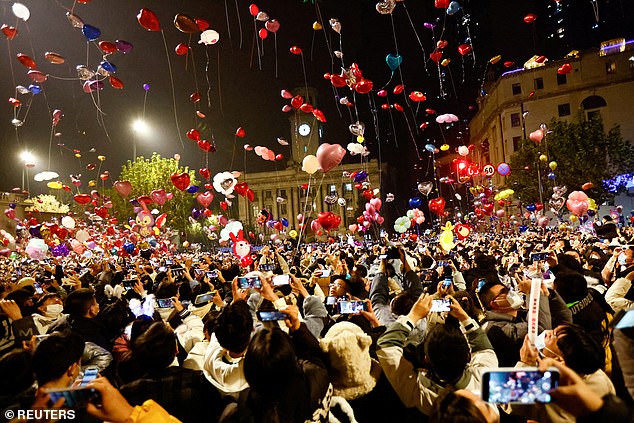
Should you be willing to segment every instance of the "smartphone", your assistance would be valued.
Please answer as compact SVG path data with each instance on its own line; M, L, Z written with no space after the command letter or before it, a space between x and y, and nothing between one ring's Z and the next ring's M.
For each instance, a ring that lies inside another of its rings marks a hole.
M214 271L207 271L206 273L206 277L210 279L216 279L218 278L218 274L217 270L212 270Z
M122 280L123 285L126 290L127 291L131 290L136 282L136 281L137 280L133 279Z
M452 285L453 281L453 278L451 277L447 277L445 278L444 278L442 286L444 289L448 289Z
M41 283L36 282L34 283L35 293L38 294L43 294L44 292L40 284Z
M448 262L443 260L439 260L441 261L438 261L438 266L446 267L448 264Z
M333 296L327 296L325 299L325 304L330 306L334 306L335 305L337 301L337 297Z
M262 286L261 280L260 280L258 276L253 276L249 277L239 277L238 280L238 284L239 288L243 289L254 288L261 288Z
M631 310L626 311L619 315L615 316L615 320L619 319L614 326L615 329L625 329L629 328L634 327L634 309L629 309Z
M275 264L271 263L268 263L264 264L260 264L258 268L259 271L262 272L271 272L275 270L276 266Z
M159 266L161 267L157 267L159 268L157 269L159 273L162 272L167 272L168 268L167 270L167 267L163 266Z
M64 405L65 408L85 408L88 403L92 403L99 407L102 405L101 395L95 388L81 387L76 388L60 389L45 389L45 392L49 394L51 402L54 404L61 398L65 398Z
M382 254L378 256L379 260L383 260L387 259L387 254Z
M86 386L87 384L98 377L99 368L95 366L88 366L84 371L83 376L81 380L80 387Z
M204 272L204 270L202 269L196 269L194 270L196 275L202 275Z
M174 264L175 263L171 260L165 260L165 264L166 266L170 266Z
M257 314L258 319L263 322L270 321L274 321L285 320L288 316L287 314L280 311L258 311Z
M157 301L158 308L169 308L173 307L173 300L170 298L166 298L168 299L156 299L156 303Z
M196 297L194 301L194 305L200 305L205 304L211 301L215 295L215 292L211 292L209 293L201 294Z
M172 271L172 275L175 276L179 276L184 274L185 270L184 268L180 267L176 267L171 269Z
M357 313L361 311L367 311L366 303L362 301L339 301L338 304L339 314L352 314Z
M441 299L439 300L432 300L432 306L430 310L432 312L446 312L450 311L451 300L449 299Z
M482 278L481 277L478 281L477 288L477 292L479 292L486 283L486 279Z
M273 287L274 286L290 285L290 275L288 274L285 274L281 275L275 275L272 280Z
M550 253L548 252L537 252L535 253L531 253L530 257L532 262L543 261L544 261L549 257Z
M521 369L507 368L499 368L483 372L482 379L482 399L486 402L497 404L516 403L526 404L547 403L551 403L551 397L549 391L557 387L559 382L559 373L557 369L551 368L544 372L540 372L537 368L525 368Z
M331 269L321 270L320 278L329 278L331 275Z

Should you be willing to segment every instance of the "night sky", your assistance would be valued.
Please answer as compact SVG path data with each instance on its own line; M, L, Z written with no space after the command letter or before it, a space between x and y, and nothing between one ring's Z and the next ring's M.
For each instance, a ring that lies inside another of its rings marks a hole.
M254 41L254 20L249 13L249 2L230 0L197 1L191 0L95 0L74 6L74 11L85 23L101 29L100 41L129 40L135 47L130 54L113 53L108 59L118 67L115 76L126 84L123 90L115 90L105 81L105 89L94 95L104 115L99 114L91 96L83 92L74 67L84 64L94 71L103 57L95 42L88 44L80 29L73 28L64 14L74 5L68 0L22 0L32 13L28 22L18 21L11 11L12 1L0 2L1 23L18 27L18 35L12 40L3 39L0 55L0 130L5 160L0 169L1 190L20 185L23 166L18 153L27 148L35 153L37 165L30 174L47 169L52 110L59 109L64 113L52 142L51 169L58 172L62 181L70 184L69 174L82 173L83 191L89 191L87 180L98 178L96 172L86 170L86 164L97 163L97 155L107 156L102 169L117 175L123 163L132 157L133 139L132 122L144 113L153 134L137 137L137 154L149 156L153 150L168 158L180 153L181 163L197 169L205 163L205 153L184 135L191 128L199 129L204 139L215 139L218 151L208 156L212 175L227 168L237 141L235 169L242 170L244 143L265 146L287 156L290 149L276 143L276 137L290 138L289 114L280 111L288 101L281 98L279 91L305 85L301 58L289 53L291 45L303 49L307 82L318 90L317 105L329 120L324 126L324 142L347 144L354 140L347 127L356 120L353 109L338 105L329 81L322 77L327 72L340 73L341 61L335 57L333 68L325 38L334 50L342 50L345 67L354 62L374 84L374 94L356 97L358 118L366 124L366 142L376 159L380 143L382 159L394 165L397 171L384 183L383 192L396 192L403 202L415 189L416 180L430 179L429 157L424 148L426 143L461 145L467 136L467 123L472 115L488 59L501 53L502 61L486 69L498 75L505 70L502 63L509 60L521 64L534 54L563 55L572 44L579 49L599 44L595 40L616 36L624 27L632 33L632 2L599 1L600 21L594 33L584 29L595 22L590 0L561 0L573 40L548 39L554 21L547 18L555 1L458 0L463 9L450 17L431 0L400 1L391 15L380 15L375 8L376 0L327 0L314 4L300 0L256 1L260 9L281 23L277 36L278 78L275 77L275 38L272 33L264 42L264 54L260 71ZM17 52L34 58L39 70L50 75L39 95L17 95L23 105L17 115L25 124L16 131L11 122L15 112L7 100L15 95L15 85L29 86L28 70L15 59ZM198 34L189 35L178 31L172 23L177 12L207 20L220 34L219 44L207 47L197 44ZM155 12L163 29L171 63L182 148L175 122L168 63L161 33L145 31L135 17L143 6ZM438 68L429 56L444 27L442 38L449 42L442 57L452 59L448 67L440 66L446 98L440 98ZM433 116L425 114L427 108L458 115L462 120L441 134ZM388 99L377 97L375 92L391 79L385 56L399 52L404 60L388 85ZM395 84L405 83L405 94L415 90L426 93L428 101L408 107L402 95L391 94ZM283 169L285 162L265 162L252 152L247 153L247 171ZM190 42L194 58L174 54L176 44ZM56 66L43 59L46 51L60 53L66 63ZM196 107L188 97L197 90L203 98L198 106L207 118L196 118ZM456 46L471 41L475 55L460 56ZM380 109L387 100L404 105L405 113ZM330 28L329 18L337 18L342 24L341 38ZM30 182L33 194L48 191L44 183ZM539 15L534 25L522 22L527 12ZM353 98L350 89L340 87L337 96ZM244 140L233 136L239 126L247 131ZM313 31L314 21L321 21L326 31ZM410 21L410 17L427 56L424 56ZM81 149L82 160L74 158L72 149ZM426 130L416 129L424 121L431 122ZM396 180L410 181L398 190ZM433 32L424 26L425 22L435 24ZM423 160L417 160L414 139ZM145 99L144 83L150 86ZM256 22L258 31L265 23Z

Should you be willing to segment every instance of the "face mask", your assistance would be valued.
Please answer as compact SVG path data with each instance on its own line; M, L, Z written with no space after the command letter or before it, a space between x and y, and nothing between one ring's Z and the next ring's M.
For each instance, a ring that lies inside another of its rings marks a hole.
M521 295L516 292L512 290L508 292L507 297L507 301L509 302L509 306L513 309L518 309L523 305L524 301Z
M626 255L624 253L620 253L618 257L618 261L621 266L626 266Z
M546 343L545 339L546 335L546 331L544 331L536 337L534 343L535 348L539 351L541 351L546 347Z
M51 304L46 306L45 316L51 318L56 318L60 316L63 310L63 305L59 304Z

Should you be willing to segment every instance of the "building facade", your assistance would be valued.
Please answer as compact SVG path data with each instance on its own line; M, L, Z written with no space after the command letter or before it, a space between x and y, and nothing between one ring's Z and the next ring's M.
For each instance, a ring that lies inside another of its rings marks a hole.
M246 227L256 226L257 218L261 210L267 210L276 221L285 218L289 221L289 228L298 228L297 216L301 214L307 218L316 216L319 212L330 211L342 217L339 231L346 230L349 224L356 223L356 213L360 199L365 189L375 190L378 195L381 184L381 174L378 161L357 155L352 159L358 163L341 164L327 173L317 171L312 177L302 170L302 160L308 155L315 155L319 146L322 142L322 129L318 120L310 113L295 112L289 119L291 138L288 142L291 147L291 153L286 169L279 171L258 172L245 174L242 180L248 184L255 194L253 202L249 202L244 198L238 197L233 201L237 203L239 219ZM306 102L315 105L316 97L315 89L309 87L307 92L302 88L296 88L293 92L302 95ZM356 183L350 175L364 170L368 175L366 188ZM343 160L350 162L349 152Z
M478 99L479 109L470 123L470 142L478 147L479 163L496 166L503 162L509 162L513 153L518 150L532 132L553 119L564 120L574 120L579 112L587 119L599 114L606 130L618 124L624 139L634 142L634 120L631 115L634 110L634 49L631 42L620 40L610 47L584 52L564 60L539 64L534 60L527 62L526 67L537 66L530 69L524 68L506 72L487 90L487 95ZM570 72L563 74L557 71L565 64L570 64ZM503 183L502 178L496 174L496 183Z

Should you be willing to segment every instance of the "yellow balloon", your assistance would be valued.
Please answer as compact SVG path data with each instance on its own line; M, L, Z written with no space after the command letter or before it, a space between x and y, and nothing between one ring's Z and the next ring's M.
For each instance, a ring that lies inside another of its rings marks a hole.
M81 158L82 157L80 153L76 153L75 156L77 158Z
M570 214L570 221L573 222L573 223L578 221L578 217L576 215L572 214L571 216Z
M557 163L555 161L551 161L549 164L550 169L554 171L557 167Z
M455 245L453 241L453 232L451 231L444 231L440 234L439 239L439 244L440 244L444 251L448 252L453 249Z
M293 229L294 230L289 231L288 235L293 239L295 239L298 235L297 231Z
M102 155L98 155L100 156L97 156L97 159L100 161L105 161L106 159L106 157Z
M559 230L563 230L562 231L567 229L568 227L566 223L561 223L559 226Z
M363 143L364 141L364 137L362 136L357 136L357 139L356 139L358 143Z
M319 22L315 21L312 25L313 30L318 31L323 29L323 27Z
M596 211L597 209L597 205L594 199L588 198L588 209Z
M88 183L89 187L96 187L97 185L97 184L96 180L90 180Z
M497 55L489 59L489 63L493 65L497 63L501 60L502 56L501 55Z
M540 154L539 160L543 162L547 162L548 161L548 157L546 155L542 154L541 156Z
M447 58L446 58L442 60L441 63L442 66L447 66L451 63L451 59Z
M440 150L443 151L448 151L450 147L448 144L443 144L442 146L441 144Z
M47 183L48 188L57 190L62 188L63 186L63 184L59 181L52 181Z

